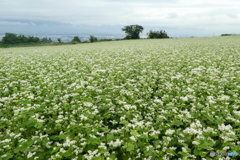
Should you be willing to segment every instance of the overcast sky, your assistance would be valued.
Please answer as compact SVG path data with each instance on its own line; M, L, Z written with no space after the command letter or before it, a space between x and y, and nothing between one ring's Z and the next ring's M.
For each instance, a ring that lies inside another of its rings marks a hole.
M124 34L121 30L124 26L138 24L144 27L143 37L150 29L157 30L166 30L169 35L177 37L186 35L191 36L212 36L213 34L218 35L224 33L233 33L240 34L240 0L67 0L0 0L0 34L7 32L21 33L24 34L41 34L45 35L54 34L72 34L81 35L90 34L105 35L109 34L109 36L114 35L124 36Z

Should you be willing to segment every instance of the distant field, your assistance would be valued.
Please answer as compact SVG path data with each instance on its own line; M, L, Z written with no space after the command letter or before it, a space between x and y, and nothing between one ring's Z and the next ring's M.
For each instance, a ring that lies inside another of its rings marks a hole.
M59 46L53 46L0 49L0 159L22 160L29 159L47 160L62 159L122 160L129 159L143 160L164 159L213 159L224 158L227 156L219 156L211 157L209 152L236 152L240 155L240 36L200 38L145 40L135 40L117 41ZM239 157L229 157L233 159L238 159Z

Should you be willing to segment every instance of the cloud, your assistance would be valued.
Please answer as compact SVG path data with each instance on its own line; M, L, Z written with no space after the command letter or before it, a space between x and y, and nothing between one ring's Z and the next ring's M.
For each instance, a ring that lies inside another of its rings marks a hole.
M172 19L177 17L177 14L174 12L170 13L169 13L167 17L167 18Z
M216 29L225 31L232 30L235 32L240 32L240 28L234 27L240 25L240 21L236 21L240 14L239 8L240 4L240 0L196 0L192 1L188 0L170 0L166 1L160 0L147 0L149 1L141 0L91 0L87 1L83 0L73 0L69 1L57 0L43 0L39 1L21 0L22 1L14 0L10 0L6 1L2 1L0 7L0 19L7 20L9 25L17 25L17 21L23 23L22 25L31 25L34 27L45 24L38 24L37 22L49 21L45 23L46 27L52 26L49 22L55 23L57 28L57 23L61 23L61 26L70 24L74 26L80 25L99 26L123 26L133 24L139 24L145 26L185 28L190 28L212 30ZM7 25L6 22L0 22L0 25ZM14 23L10 21L14 19ZM228 24L233 24L232 27Z
M237 15L231 14L227 14L228 17L232 18L236 19L234 18L239 18L239 16Z
M12 21L0 21L0 25L30 25L30 23L14 22Z

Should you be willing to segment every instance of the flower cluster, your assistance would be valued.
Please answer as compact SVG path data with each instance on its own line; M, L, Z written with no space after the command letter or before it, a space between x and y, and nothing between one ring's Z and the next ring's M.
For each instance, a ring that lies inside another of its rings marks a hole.
M208 153L212 151L227 152L240 152L239 146L240 104L240 64L239 60L240 46L240 39L237 35L232 37L221 37L188 39L152 40L128 41L75 45L52 47L37 47L0 49L0 159L47 159L51 160L64 159L83 159L94 160L105 159L109 160L124 159L142 159L146 160L155 159L212 159Z

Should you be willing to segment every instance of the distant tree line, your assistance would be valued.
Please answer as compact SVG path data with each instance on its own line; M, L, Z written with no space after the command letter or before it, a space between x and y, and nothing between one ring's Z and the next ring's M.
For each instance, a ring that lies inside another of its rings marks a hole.
M4 44L17 44L32 43L39 43L43 42L48 43L52 43L52 42L51 38L43 37L45 38L40 39L39 37L29 36L25 36L21 34L19 35L12 33L5 33L5 35L2 39L1 43Z
M42 42L51 43L52 43L52 42L51 38L44 37L43 39L42 37Z
M1 43L4 44L13 44L32 43L52 43L53 41L49 38L45 37L40 40L40 38L39 37L29 36L19 35L12 33L5 33L5 35L2 39ZM126 33L126 36L122 39L115 39L116 41L119 40L140 39L140 33L142 33L144 29L141 25L130 25L125 27L121 29ZM158 31L154 31L150 30L150 31L147 35L149 39L154 38L169 38L169 37L166 32L162 30ZM97 42L108 41L112 41L112 39L102 39L98 40L96 36L90 35L89 42ZM78 36L74 36L74 37L71 42L65 43L67 44L88 43L88 41L83 41L82 43L80 39ZM53 44L55 45L60 44L64 44L61 39L62 38L58 38L58 43L54 42ZM226 35L230 35L228 34L223 34L222 36Z
M17 34L11 33L5 33L5 35L2 39L2 43L5 44L9 44L24 43L30 43L35 42L33 43L40 42L42 41L37 37L31 36L25 37L25 36L20 34L20 35L17 36Z
M162 30L158 31L153 31L151 29L149 33L147 33L149 39L150 38L169 38L169 37L166 32Z
M221 36L233 36L238 35L240 34L221 34Z

